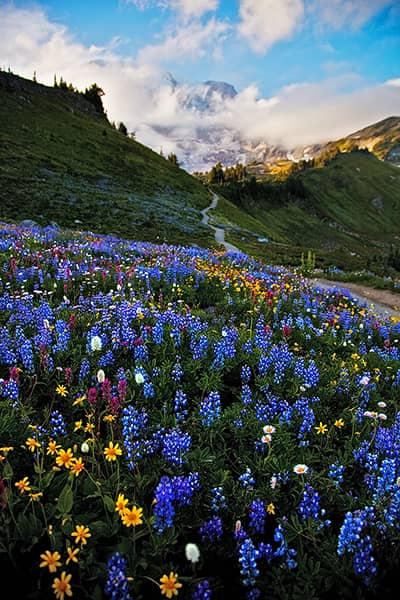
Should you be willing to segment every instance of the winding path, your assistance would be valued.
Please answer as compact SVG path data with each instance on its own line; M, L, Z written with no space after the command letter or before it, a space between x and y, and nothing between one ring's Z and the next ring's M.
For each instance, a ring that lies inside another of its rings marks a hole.
M216 208L218 203L218 196L212 191L212 201L210 205L201 211L202 217L202 223L212 229L214 232L216 242L224 246L227 252L241 252L237 247L230 243L225 241L225 232L223 228L215 227L209 223L209 218L208 211Z

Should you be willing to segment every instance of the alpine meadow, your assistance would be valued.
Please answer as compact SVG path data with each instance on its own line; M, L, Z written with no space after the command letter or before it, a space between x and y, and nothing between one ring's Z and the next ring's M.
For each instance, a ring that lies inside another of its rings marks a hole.
M0 2L0 442L0 573L4 598L23 600L374 600L397 598L400 581L400 78L400 14L397 1L334 0L329 6L319 0L197 0L113 0L108 3L29 2Z

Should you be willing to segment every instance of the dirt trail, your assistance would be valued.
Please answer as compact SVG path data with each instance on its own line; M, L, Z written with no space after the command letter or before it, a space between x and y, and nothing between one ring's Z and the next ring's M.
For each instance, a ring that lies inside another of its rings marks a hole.
M202 217L202 223L206 225L211 228L214 232L216 242L217 242L225 247L226 251L237 252L241 251L235 246L225 241L225 232L223 228L216 227L210 224L209 221L208 211L216 208L218 203L218 196L212 191L212 201L210 205L201 211Z
M334 281L318 278L307 280L309 284L318 286L325 289L334 287L348 290L356 298L363 302L367 302L371 308L382 314L388 314L393 316L400 317L400 294L386 290L377 289L354 283Z

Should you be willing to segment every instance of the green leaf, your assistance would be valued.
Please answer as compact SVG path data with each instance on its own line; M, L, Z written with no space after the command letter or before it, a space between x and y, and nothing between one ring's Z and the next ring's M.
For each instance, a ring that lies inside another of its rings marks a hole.
M42 523L35 515L31 514L28 516L22 513L18 515L16 528L22 541L27 544L33 545L37 540L40 536L42 531Z
M46 489L51 483L54 477L55 473L54 471L48 471L44 476L42 479L42 483L43 489Z
M115 509L115 502L111 497L106 495L103 498L104 505L107 511L111 513L114 513Z
M70 513L73 505L73 493L71 487L68 485L66 485L61 492L58 499L57 506L57 510L62 517Z
M3 478L6 479L12 479L13 477L13 470L11 464L7 461L6 460L3 469Z

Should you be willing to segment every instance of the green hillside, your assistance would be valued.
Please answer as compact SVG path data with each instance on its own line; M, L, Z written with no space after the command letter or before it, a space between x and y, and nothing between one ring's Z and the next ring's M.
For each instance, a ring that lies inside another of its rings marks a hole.
M242 184L219 186L218 191L239 207L246 210L259 224L257 233L269 239L269 243L259 243L254 235L238 231L227 218L230 213L229 204L220 206L220 217L232 232L228 238L234 243L240 241L247 250L273 258L295 263L305 249L314 249L323 263L340 265L346 268L357 268L389 252L390 245L400 246L400 169L381 161L368 152L352 152L347 154L340 154L326 167L305 170L283 182L249 182Z
M14 222L29 219L46 226L51 220L64 227L77 227L98 232L113 233L143 240L165 240L169 242L213 244L213 236L209 229L201 224L200 210L210 203L210 195L203 185L190 175L150 149L117 131L103 115L96 113L94 106L77 93L41 85L5 72L0 72L0 220Z

